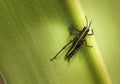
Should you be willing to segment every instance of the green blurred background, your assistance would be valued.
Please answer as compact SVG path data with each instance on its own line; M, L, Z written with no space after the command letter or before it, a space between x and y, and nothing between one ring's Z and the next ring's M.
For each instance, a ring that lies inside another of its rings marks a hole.
M0 0L0 69L4 75L5 78L8 84L75 84L73 83L80 84L96 84L96 80L92 71L91 71L86 59L82 54L83 54L82 50L77 53L75 57L72 58L71 63L68 63L63 60L66 50L54 61L50 63L49 59L55 55L64 44L68 41L70 37L69 35L68 28L72 22L69 15L60 0ZM94 35L99 47L105 63L107 67L108 71L113 82L113 84L120 84L120 74L119 61L120 51L119 53L120 47L119 32L120 30L119 25L120 27L119 21L120 9L119 11L120 5L120 0L80 0L80 3L88 19L93 21L92 26L94 30L95 34Z

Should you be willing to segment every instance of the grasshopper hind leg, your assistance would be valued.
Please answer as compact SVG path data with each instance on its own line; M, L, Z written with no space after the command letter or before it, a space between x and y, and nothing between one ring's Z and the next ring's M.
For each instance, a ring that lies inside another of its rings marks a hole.
M58 53L52 58L49 60L52 61L57 58L57 57L67 46L73 42L73 40L70 40Z

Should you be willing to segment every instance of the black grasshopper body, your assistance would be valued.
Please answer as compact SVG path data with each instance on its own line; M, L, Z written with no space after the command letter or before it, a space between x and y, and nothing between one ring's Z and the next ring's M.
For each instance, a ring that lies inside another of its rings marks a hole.
M70 32L71 35L75 35L75 36L72 41L71 39L58 53L51 59L50 58L51 61L55 59L61 51L65 49L68 45L72 44L70 48L66 54L65 57L66 61L67 59L69 63L71 57L75 54L78 49L81 48L82 45L85 44L85 46L89 47L93 47L88 45L87 46L86 37L88 35L93 35L93 30L92 28L92 33L90 34L87 33L91 30L88 28L90 28L92 21L91 21L88 26L88 21L86 17L85 16L86 20L86 25L80 32L78 29L74 28L74 31L76 31L76 33Z

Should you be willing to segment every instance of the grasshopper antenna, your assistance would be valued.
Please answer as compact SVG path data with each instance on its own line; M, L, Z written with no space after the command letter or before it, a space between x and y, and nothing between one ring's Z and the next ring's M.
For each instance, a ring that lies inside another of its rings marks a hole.
M88 28L90 28L92 21L90 21Z
M86 16L85 15L86 23L86 27L88 27L88 20Z

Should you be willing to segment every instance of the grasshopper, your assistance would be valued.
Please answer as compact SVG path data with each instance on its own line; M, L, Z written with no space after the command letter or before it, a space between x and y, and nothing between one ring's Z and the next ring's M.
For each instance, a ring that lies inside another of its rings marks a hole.
M52 59L49 60L52 61L55 59L56 59L56 58L61 52L62 51L69 45L72 44L65 56L65 60L68 60L68 63L72 57L76 52L77 50L78 52L78 48L79 50L84 43L86 47L94 47L89 45L88 45L86 40L86 36L90 36L94 34L93 30L92 28L92 33L90 34L87 33L90 31L90 27L92 22L91 20L88 26L88 21L86 16L85 15L86 21L86 25L81 31L75 28L74 27L74 31L78 32L76 33L70 32L71 35L75 35L75 37L66 44Z

